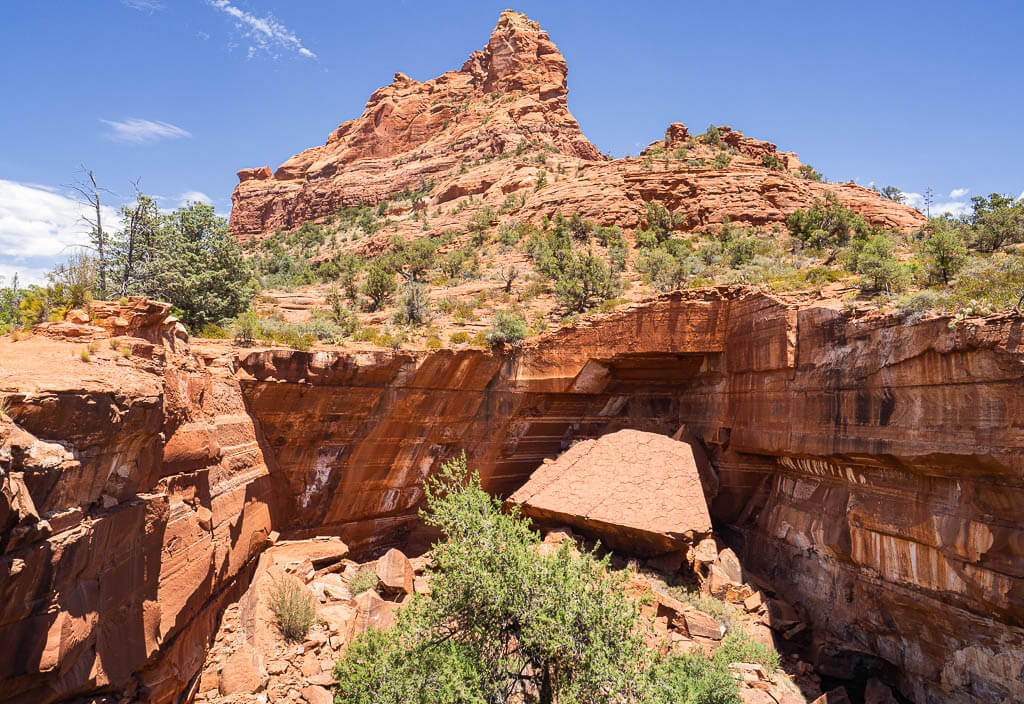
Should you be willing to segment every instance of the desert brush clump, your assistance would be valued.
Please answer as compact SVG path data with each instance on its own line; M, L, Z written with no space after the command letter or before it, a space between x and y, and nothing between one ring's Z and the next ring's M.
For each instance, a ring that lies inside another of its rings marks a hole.
M286 639L296 641L304 639L315 622L315 607L312 595L305 585L295 579L286 576L273 582L268 593L268 604L275 615L279 626Z
M365 566L358 569L353 575L348 583L348 587L352 595L355 596L364 592L377 588L379 584L379 579L373 566Z
M721 661L678 656L661 657L645 643L650 627L637 602L626 593L627 574L610 571L607 557L600 560L594 552L578 552L572 541L566 541L555 552L539 552L540 538L517 508L503 510L501 501L482 490L478 474L468 473L464 455L444 463L440 473L425 480L423 521L440 531L444 538L433 546L430 595L418 595L398 613L396 625L388 631L371 631L356 637L334 667L337 700L355 704L488 704L513 701L535 704L641 702L738 703L737 686Z

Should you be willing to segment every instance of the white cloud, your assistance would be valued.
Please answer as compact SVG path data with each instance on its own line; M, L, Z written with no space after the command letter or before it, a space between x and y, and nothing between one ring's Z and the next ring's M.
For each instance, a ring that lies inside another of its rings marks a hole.
M167 122L146 120L137 118L129 118L122 121L108 120L99 120L113 129L109 137L118 141L140 144L149 143L162 139L172 139L192 136L190 132Z
M971 204L962 200L954 200L943 202L933 200L929 210L932 216L947 214L957 217L973 212ZM904 192L906 204L919 210L923 213L927 211L924 194L910 192ZM950 196L952 199L958 192L962 198L970 189L954 189Z
M17 271L23 283L41 283L47 270L63 259L76 247L88 243L88 225L81 219L83 215L93 215L90 208L54 188L0 179L0 272L7 283ZM117 226L118 214L114 207L104 206L100 209L105 228Z
M163 3L158 0L122 0L123 4L128 7L139 11L152 13L152 12L164 9Z
M183 207L189 203L199 203L212 204L214 200L204 193L197 191L186 191L178 196L178 207Z
M957 200L961 199L969 193L970 189L966 188L956 188L951 191L949 195L949 199Z
M289 29L275 20L271 14L261 18L244 11L233 5L227 0L207 0L209 5L225 13L236 21L236 27L248 38L254 43L249 48L250 58L258 51L267 51L277 58L273 48L282 48L296 52L304 57L316 59L316 55L304 46L299 38Z

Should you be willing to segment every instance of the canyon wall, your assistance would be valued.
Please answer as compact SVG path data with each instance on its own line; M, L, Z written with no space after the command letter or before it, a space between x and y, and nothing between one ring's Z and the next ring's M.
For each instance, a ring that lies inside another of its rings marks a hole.
M222 370L199 370L188 358L110 361L101 350L87 363L67 356L69 345L40 339L1 343L0 386L4 390L6 417L0 412L0 548L0 643L0 701L32 704L94 696L90 701L172 702L200 669L223 608L238 595L233 591L264 546L272 523L271 479L250 418L245 413L238 382ZM122 357L112 349L107 357Z
M967 320L950 329L948 319L869 316L859 320L827 303L797 305L741 287L671 294L618 313L585 320L518 347L420 352L372 350L220 350L128 360L102 352L89 364L66 361L69 345L48 339L0 343L0 381L10 417L0 423L0 459L3 465L0 637L14 645L0 654L0 688L8 701L48 703L87 695L170 703L198 671L217 620L273 531L292 537L337 533L359 554L427 542L416 516L422 478L463 449L490 490L507 495L546 457L553 457L576 441L627 427L672 434L682 425L705 445L719 478L711 515L750 571L808 614L808 641L821 671L843 677L880 674L918 703L1021 701L1024 658L1024 536L1018 514L1024 502L1024 321L1019 315Z
M241 357L243 393L289 486L291 529L297 536L336 531L361 552L415 541L421 478L463 448L490 490L505 494L521 484L544 457L554 456L574 441L628 427L670 433L683 424L707 446L720 477L711 513L750 569L806 611L812 626L811 646L823 671L841 678L875 674L897 682L905 695L920 703L1015 701L1024 696L1019 674L1024 663L1024 536L1017 515L1024 500L1024 348L1021 317L995 317L950 327L948 318L873 317L857 321L833 307L793 307L760 293L725 289L676 296L559 331L534 344L496 355L474 350L414 354L260 351Z

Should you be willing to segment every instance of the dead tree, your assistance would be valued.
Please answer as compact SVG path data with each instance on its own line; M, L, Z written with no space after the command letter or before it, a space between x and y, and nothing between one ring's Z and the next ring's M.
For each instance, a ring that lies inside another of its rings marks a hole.
M94 215L82 214L81 219L90 226L90 237L92 241L92 249L96 251L99 282L99 292L101 298L107 296L106 274L107 265L106 238L102 224L100 191L110 192L106 189L100 189L93 171L81 165L82 178L69 186L78 194L80 202L94 210Z

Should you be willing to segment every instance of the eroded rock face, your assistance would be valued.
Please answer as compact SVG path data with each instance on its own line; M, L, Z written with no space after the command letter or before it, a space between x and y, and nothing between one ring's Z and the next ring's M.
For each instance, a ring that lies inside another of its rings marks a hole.
M109 690L153 702L170 702L199 671L221 609L236 598L272 530L289 537L340 535L356 554L376 554L420 540L421 479L464 449L490 490L508 496L547 458L555 458L575 442L629 428L670 435L682 425L708 449L717 487L710 513L750 574L773 586L799 612L819 667L838 676L876 673L917 703L1019 700L1024 602L1019 508L1024 500L1024 353L1020 316L969 319L950 329L948 318L853 317L827 304L795 304L742 288L721 288L671 295L565 328L517 348L423 353L271 350L131 360L101 349L89 365L69 366L69 343L0 340L0 383L11 417L0 425L2 588L0 639L15 646L0 651L0 689L14 702L45 702ZM379 603L365 603L366 619L385 619ZM343 596L344 584L322 585Z
M1023 614L1017 512L1024 489L1024 441L1016 420L1024 409L1024 355L1017 316L977 319L951 329L946 318L910 320L896 316L856 320L828 305L801 307L737 288L669 295L654 303L567 328L503 356L470 350L427 354L254 352L239 361L253 379L242 388L289 485L295 533L338 532L358 551L382 550L415 536L420 479L464 448L489 489L508 495L547 457L555 457L575 442L627 428L671 434L682 424L708 447L720 487L710 509L747 569L767 580L806 614L819 665L841 677L854 667L877 672L899 671L902 693L918 702L979 702L1017 697L1020 684L1006 673L1019 672L1024 640L1012 626Z
M238 595L231 591L264 545L272 521L268 471L235 379L192 368L185 359L125 361L114 351L103 351L78 375L67 371L68 346L46 341L0 342L0 389L5 390L10 421L0 422L0 529L0 591L0 642L0 687L5 701L38 704L96 691L115 691L148 702L171 702L200 668L220 610Z
M562 55L538 24L513 11L504 11L485 49L472 53L462 68L422 83L396 72L393 82L370 95L362 117L341 124L321 147L314 147L286 161L269 176L269 168L241 170L233 199L230 230L241 239L295 227L304 221L324 217L339 206L375 202L406 186L416 188L424 181L454 175L462 161L514 149L522 140L538 140L559 152L588 160L604 159L598 150L586 139L566 106L566 64Z
M555 461L543 463L522 487L509 497L509 502L521 505L524 513L543 526L566 524L614 549L645 556L656 556L683 551L711 533L711 522L696 460L690 445L662 435L631 430L621 430L593 440L585 440L574 445Z
M721 147L730 151L726 167L714 167L715 149L688 142L689 131L678 122L669 126L665 140L650 145L641 158L610 160L588 141L567 107L567 66L563 55L537 23L509 9L503 12L485 48L472 54L461 68L422 83L397 72L392 83L372 93L361 116L342 124L320 145L294 156L272 172L269 167L240 169L232 201L230 230L240 242L299 227L305 221L323 220L340 206L375 205L404 188L416 190L432 183L419 206L433 212L435 229L461 228L479 206L500 207L511 194L523 200L516 217L536 222L557 212L577 214L600 223L632 229L642 223L643 201L657 200L683 213L685 230L712 228L726 222L755 226L779 226L788 214L830 191L872 224L910 233L924 226L925 218L917 211L854 184L826 184L797 178L799 159L791 152L779 152L774 144L743 136L740 132L721 126ZM372 254L385 245L390 232L357 245ZM417 237L423 234L418 222L395 225L400 236ZM661 160L654 148L673 154L672 160ZM472 208L466 208L468 195L477 199Z

